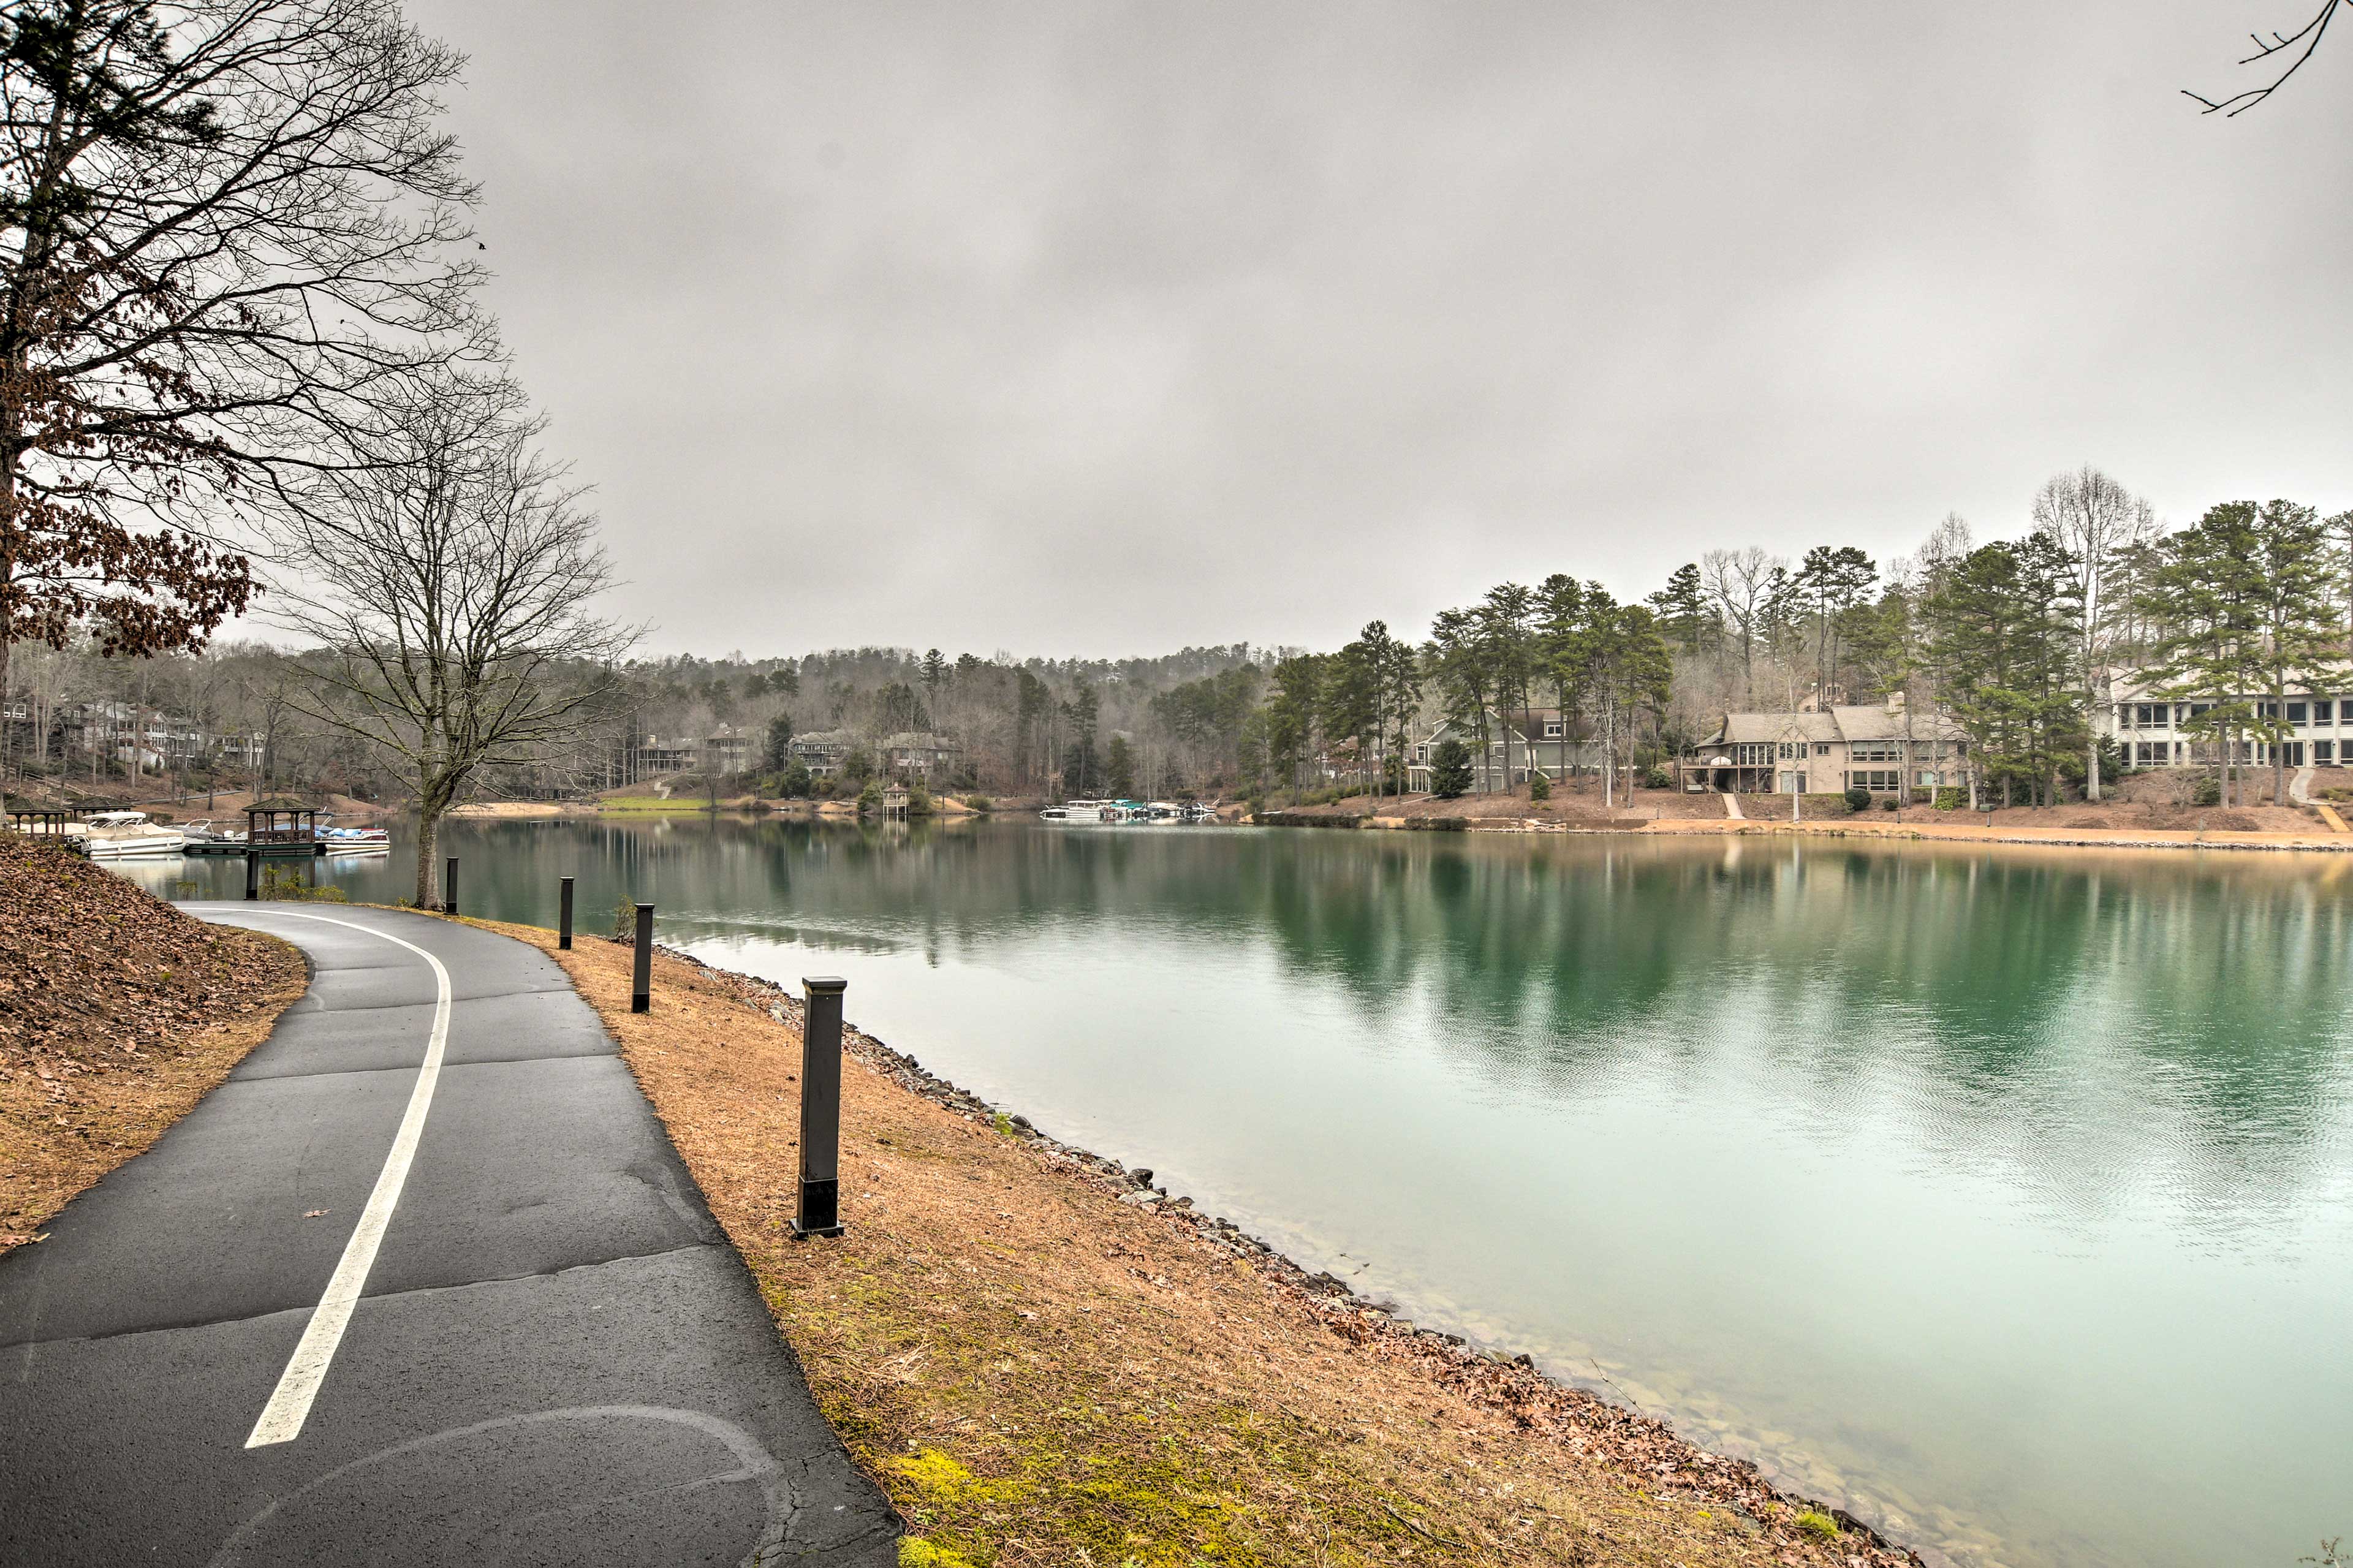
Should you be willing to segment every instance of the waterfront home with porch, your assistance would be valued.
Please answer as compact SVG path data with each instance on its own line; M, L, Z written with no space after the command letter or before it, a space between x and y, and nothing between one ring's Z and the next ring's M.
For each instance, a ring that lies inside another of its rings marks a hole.
M855 735L848 730L832 730L796 735L789 743L792 754L806 766L813 776L825 777L838 773L847 754L858 743Z
M1778 712L1726 712L1715 732L1676 760L1678 786L1691 792L1831 794L1858 786L1876 794L1964 786L1968 781L1967 744L1959 731L1940 713L1911 713L1900 694L1878 705L1836 705L1822 709Z

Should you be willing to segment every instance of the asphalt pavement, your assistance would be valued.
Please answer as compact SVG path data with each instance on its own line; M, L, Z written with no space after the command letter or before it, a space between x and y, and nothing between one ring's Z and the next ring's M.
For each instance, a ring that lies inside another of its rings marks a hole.
M226 903L183 906L204 918L262 928L302 948L314 971L309 990L233 1074L155 1144L64 1208L42 1242L0 1258L0 1563L71 1564L895 1564L897 1521L814 1406L799 1368L599 1020L544 953L493 933L409 913L323 906Z

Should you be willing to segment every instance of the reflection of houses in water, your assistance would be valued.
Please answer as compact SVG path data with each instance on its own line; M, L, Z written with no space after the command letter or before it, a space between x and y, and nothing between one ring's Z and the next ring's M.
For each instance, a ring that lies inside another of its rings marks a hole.
M1880 793L1960 786L1966 783L1966 743L1959 731L1941 713L1910 713L1899 693L1883 705L1845 705L1788 712L1727 712L1715 732L1676 761L1680 785L1686 791L1755 794L1840 793L1855 786Z

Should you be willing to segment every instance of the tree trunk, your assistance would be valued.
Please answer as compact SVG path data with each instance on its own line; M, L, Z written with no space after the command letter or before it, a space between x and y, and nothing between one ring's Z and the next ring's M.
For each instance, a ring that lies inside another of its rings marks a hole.
M5 635L0 635L0 727L4 727L10 666L11 643ZM45 738L46 727L40 723L36 705L28 689L27 703L28 717L34 721L37 735ZM0 814L5 814L7 797L5 769L0 769ZM5 823L5 815L0 815L0 823ZM0 573L0 580L5 580L5 573Z
M436 858L439 812L420 800L417 855L416 907L421 910L437 909L439 903L437 894L438 864Z
M2273 805L2285 805L2285 755L2286 742L2275 736L2272 742L2274 753L2274 792ZM2284 680L2275 679L2274 689L2274 707L2273 721L2275 726L2284 721L2285 706Z

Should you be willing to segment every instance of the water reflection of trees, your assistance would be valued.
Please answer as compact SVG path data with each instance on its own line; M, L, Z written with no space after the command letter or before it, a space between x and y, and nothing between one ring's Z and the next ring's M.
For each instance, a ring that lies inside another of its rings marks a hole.
M1793 841L1502 840L1440 835L1188 830L1052 830L1012 823L870 827L726 820L571 825L563 834L502 826L496 867L549 888L566 869L583 877L583 911L607 910L626 889L662 903L665 930L690 935L770 934L807 943L1049 964L1060 952L1128 942L1145 961L1205 965L1271 952L1287 983L1348 1000L1368 1051L1425 1037L1495 1091L1574 1100L1628 1090L1715 1097L1727 1072L1805 1133L1833 1141L1856 1133L1847 1115L1903 1118L1905 1142L1936 1164L2042 1173L2054 1203L2095 1208L2158 1165L2189 1200L2224 1198L2236 1213L2295 1184L2317 1137L2341 1124L2346 1079L2347 866L2274 857L1849 847Z

